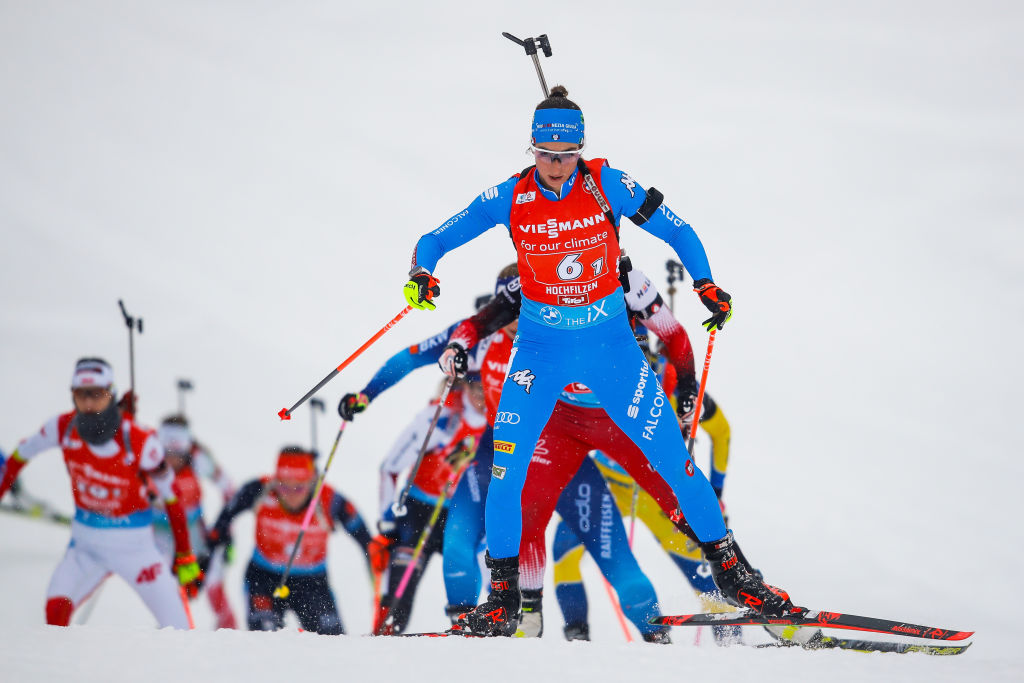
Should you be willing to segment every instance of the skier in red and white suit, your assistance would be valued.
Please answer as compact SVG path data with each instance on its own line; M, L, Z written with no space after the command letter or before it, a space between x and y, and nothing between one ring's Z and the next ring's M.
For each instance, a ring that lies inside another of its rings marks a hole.
M178 584L194 594L203 575L191 550L185 515L172 490L174 474L164 461L164 450L154 432L135 423L134 418L122 415L115 398L112 369L108 363L95 357L78 360L70 383L75 410L50 419L38 433L22 441L8 463L0 481L0 498L10 488L24 464L44 450L61 447L70 477L76 506L69 545L47 588L46 619L48 624L67 626L74 610L111 574L117 573L139 594L161 627L189 628ZM176 545L174 568L178 580L171 576L153 538L151 507L146 495L147 481L155 488L167 509Z
M404 575L412 560L417 545L451 477L461 477L460 469L452 464L453 456L469 444L472 451L487 425L483 389L474 376L453 386L440 413L437 408L440 398L433 399L398 437L381 466L379 544L391 552L386 575L383 580L383 591L374 626L374 633L401 634L408 624L419 582L432 556L442 551L450 497L446 498L429 539L425 544L400 598L395 598ZM430 437L405 501L405 513L396 517L393 507L399 474L415 466L428 431ZM385 617L390 622L386 630L384 624Z
M223 581L224 567L230 560L231 544L225 544L212 554L206 543L207 528L204 521L200 477L214 483L226 505L235 494L235 487L207 450L193 438L187 419L182 415L172 415L162 421L157 434L165 450L166 460L175 473L174 492L184 510L188 524L191 544L204 572L203 587L216 618L215 628L237 629L237 623L226 593ZM154 519L154 530L157 544L164 556L172 562L174 555L174 539L166 512L157 504Z

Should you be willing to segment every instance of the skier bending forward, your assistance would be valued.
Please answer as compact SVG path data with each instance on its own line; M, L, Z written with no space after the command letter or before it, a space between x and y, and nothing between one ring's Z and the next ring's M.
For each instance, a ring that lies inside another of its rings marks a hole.
M731 532L727 532L712 485L688 457L678 422L631 331L619 279L618 222L623 215L671 245L694 279L695 290L713 315L705 324L720 329L731 315L731 297L713 283L705 249L691 227L663 206L661 192L644 189L624 172L610 168L604 159L583 160L584 130L582 112L559 85L535 108L532 145L536 165L481 194L469 207L417 242L404 294L411 306L432 309L441 289L432 273L440 257L500 223L508 226L517 254L523 298L518 332L498 410L520 417L495 427L495 459L485 518L491 586L488 600L459 619L472 632L508 636L516 632L521 606L518 554L522 529L521 493L536 442L563 388L576 381L589 387L619 428L636 444L674 492L684 516L701 542L717 585L728 599L764 614L780 615L795 609L786 593L765 584L737 557Z

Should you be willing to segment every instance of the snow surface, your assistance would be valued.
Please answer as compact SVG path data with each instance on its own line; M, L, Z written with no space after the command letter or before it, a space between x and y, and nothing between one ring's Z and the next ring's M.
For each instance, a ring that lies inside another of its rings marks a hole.
M2 334L0 444L7 450L67 405L66 385L75 358L98 353L114 361L121 386L128 385L126 339L116 299L146 321L136 345L141 418L153 425L176 406L175 379L193 379L187 406L197 432L238 481L267 472L280 445L309 441L308 410L284 424L275 417L402 307L399 293L414 240L524 165L530 112L539 95L531 64L498 33L550 34L555 55L543 63L550 84L563 82L586 112L590 151L664 191L669 207L694 225L707 247L717 281L736 298L737 314L716 343L710 388L733 424L733 455L726 492L732 524L752 560L804 605L979 631L973 649L957 658L754 650L693 645L693 633L677 629L672 648L625 643L589 564L593 644L565 644L553 595L547 599L548 636L538 642L325 638L296 633L160 632L127 586L109 581L87 626L59 630L42 626L45 586L67 540L66 529L0 516L1 646L4 680L287 679L342 676L354 680L495 678L630 680L727 675L742 680L1022 680L1015 575L1022 563L1019 358L1024 309L1022 11L1016 2L520 3L498 10L476 3L75 2L0 2L0 330ZM441 262L441 309L410 316L321 393L328 403L361 386L388 355L463 316L514 252L500 227ZM348 430L329 479L373 518L378 459L439 376L424 369L382 398ZM369 630L369 586L351 540L332 540L331 578L351 634ZM672 564L643 533L637 551L668 613L699 608ZM24 470L26 488L70 510L67 476L54 452ZM635 264L663 281L666 246L627 224L622 236ZM411 627L423 631L443 626L440 567L429 569ZM243 518L237 530L239 558L229 573L232 600L241 617L240 579L253 527ZM676 309L693 332L705 313L686 291ZM332 411L319 422L323 449L337 424ZM196 620L206 630L212 617L199 601Z

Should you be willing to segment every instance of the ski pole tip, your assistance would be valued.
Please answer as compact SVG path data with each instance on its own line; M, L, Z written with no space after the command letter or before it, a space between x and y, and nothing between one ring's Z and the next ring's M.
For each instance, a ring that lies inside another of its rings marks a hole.
M279 418L283 421L287 421L291 419L291 415L287 408L283 408L278 414Z
M290 589L286 585L282 585L275 589L273 593L273 597L280 599L287 599L290 593Z

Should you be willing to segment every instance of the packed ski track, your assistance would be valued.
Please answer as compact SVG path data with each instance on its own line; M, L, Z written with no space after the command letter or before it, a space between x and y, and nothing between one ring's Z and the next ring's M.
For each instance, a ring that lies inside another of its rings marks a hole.
M730 523L751 560L801 605L976 632L971 650L955 657L715 646L707 631L676 627L670 647L625 641L591 560L584 561L593 642L566 644L549 572L543 639L369 638L372 589L358 547L342 533L330 540L330 578L349 636L329 637L297 632L216 631L206 601L195 601L196 631L159 630L134 593L116 578L106 581L87 623L64 629L43 625L46 585L68 542L67 527L0 513L0 666L5 681L300 680L342 676L349 680L642 680L729 676L731 680L1019 681L1024 670L1013 603L1004 597L1022 561L1019 447L1024 224L1024 92L1020 87L1024 10L1014 3L871 3L827 8L815 3L706 5L665 1L621 5L520 3L512 13L449 0L418 6L83 2L44 1L0 4L0 207L1 450L9 452L49 418L68 409L67 376L76 357L100 354L113 362L119 387L127 388L127 341L117 299L146 321L135 341L140 422L153 425L176 408L175 379L195 382L186 407L194 429L237 483L270 471L281 446L310 440L307 407L286 424L275 417L403 307L400 293L416 238L459 213L476 195L525 167L529 116L539 97L533 66L499 33L549 34L555 54L543 62L549 84L564 83L586 113L588 150L664 192L667 204L701 235L718 283L735 297L736 315L717 338L708 387L732 423L732 454L725 494ZM344 392L358 390L388 356L462 318L515 254L502 227L441 260L438 311L412 313L320 393L329 408L318 424L323 452L337 425L333 407ZM439 383L439 372L425 368L380 398L348 427L327 480L375 520L379 463L391 441ZM701 605L649 533L639 529L635 551L667 614L698 612ZM33 459L20 476L26 490L70 512L69 480L58 452ZM441 562L435 558L422 581L409 631L445 628ZM669 248L626 223L621 238L633 262L663 285ZM242 576L254 542L251 515L235 524L236 559L226 572L230 599L243 624ZM674 308L701 349L704 309L685 285ZM769 642L763 630L747 627L747 644Z

